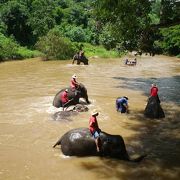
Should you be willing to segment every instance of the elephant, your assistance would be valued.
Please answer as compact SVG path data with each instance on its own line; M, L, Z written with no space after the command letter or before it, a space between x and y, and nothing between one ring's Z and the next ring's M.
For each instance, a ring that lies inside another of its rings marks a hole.
M87 104L90 104L90 101L89 101L86 87L81 83L79 83L79 85L77 89L78 90L73 91L69 86L69 88L65 88L59 91L55 96L53 102L53 106L58 107L56 108L62 107L61 96L64 90L67 89L68 89L68 99L70 100L67 104L66 106L74 105L79 104L79 100L80 98L84 98L85 99Z
M166 117L165 116L164 112L160 104L160 101L158 96L154 97L156 96L151 96L150 98L149 96L148 102L145 109L144 114L145 116L152 119L157 118L157 119L162 118Z
M53 114L52 116L53 120L58 121L73 121L71 120L71 116L79 115L77 114L80 112L86 112L90 109L85 105L81 104L76 104L76 105L68 107L66 110L67 111L59 111Z
M80 55L76 54L73 56L73 59L72 63L73 65L75 61L77 61L77 65L80 65L81 63L81 62L85 64L83 65L88 65L88 60L85 56L85 55L78 56Z
M101 151L97 152L95 141L91 134L89 129L84 127L82 128L73 129L67 132L57 141L53 147L54 149L57 145L61 145L61 150L65 156L81 156L79 157L87 156L95 156L108 157L117 159L130 161L137 162L141 161L146 155L142 155L134 159L130 158L130 157L127 152L125 144L123 138L119 135L111 135L107 133L102 131L100 134L101 144Z

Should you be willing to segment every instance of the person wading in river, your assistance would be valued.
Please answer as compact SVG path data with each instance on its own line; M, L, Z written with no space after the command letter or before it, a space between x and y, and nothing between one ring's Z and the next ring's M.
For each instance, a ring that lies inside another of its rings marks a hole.
M125 97L120 97L116 99L116 110L122 113L128 113L129 112L128 107L128 97L124 96Z

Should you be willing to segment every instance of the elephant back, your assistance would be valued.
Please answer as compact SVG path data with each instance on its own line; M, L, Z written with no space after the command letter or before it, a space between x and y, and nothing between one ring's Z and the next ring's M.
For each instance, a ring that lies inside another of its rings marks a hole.
M149 118L164 118L165 116L164 112L160 104L159 98L157 97L151 96L148 100L148 102L144 112L144 115Z
M62 104L60 98L61 100L61 96L62 92L67 88L63 88L65 89L60 90L55 96L53 100L53 106L58 107L56 108L62 107Z
M71 130L65 134L61 137L61 149L63 153L64 154L70 156L80 156L95 155L96 153L96 147L95 142L88 128L77 128L79 129L75 129Z

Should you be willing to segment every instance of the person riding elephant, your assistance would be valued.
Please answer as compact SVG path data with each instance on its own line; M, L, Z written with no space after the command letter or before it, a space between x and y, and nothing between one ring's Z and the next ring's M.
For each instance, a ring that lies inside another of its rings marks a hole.
M62 104L63 110L64 112L65 107L68 107L68 104L71 102L68 97L68 89L65 89L64 93L63 91L60 97Z
M90 102L88 98L87 90L85 86L81 83L80 82L77 89L77 93L76 94L74 90L73 92L71 87L67 88L64 88L57 93L54 98L53 102L53 106L57 107L55 108L63 107L62 103L61 98L62 93L66 90L64 89L68 89L68 100L69 98L68 106L73 105L79 104L79 100L80 98L84 98L85 99L87 104L91 103Z
M154 84L156 83L152 84L150 91L150 97L148 98L148 102L145 108L144 115L147 117L152 119L157 118L164 118L165 116L164 112L160 104L161 103L158 95L158 88L156 84Z
M61 151L62 151L64 155L71 156L98 156L109 157L124 160L130 161L137 162L141 161L146 155L142 155L138 157L135 159L130 158L126 149L126 147L123 138L119 135L112 135L105 132L101 131L100 135L101 143L101 153L97 152L97 150L95 142L89 129L90 128L76 128L78 129L73 129L67 132L54 144L53 148L54 148L58 145L61 145Z
M73 65L75 61L77 61L77 65L80 65L81 63L81 62L85 64L83 65L88 65L88 60L85 55L83 50L80 50L80 51L76 53L73 57L73 59L72 63Z
M89 122L89 129L93 137L94 137L97 150L97 152L100 152L101 148L101 144L100 135L101 130L98 125L97 116L100 114L95 110L93 110L91 114L91 116Z
M77 81L77 77L75 73L72 77L71 81L70 82L70 86L72 91L76 91L74 92L77 93L77 91L79 84Z

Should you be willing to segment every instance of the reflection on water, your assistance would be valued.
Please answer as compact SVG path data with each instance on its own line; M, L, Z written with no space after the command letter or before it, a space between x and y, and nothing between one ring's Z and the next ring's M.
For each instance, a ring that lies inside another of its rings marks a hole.
M162 56L149 57L147 56L137 58L138 62L137 66L130 67L123 64L123 59L91 59L88 66L83 66L72 65L70 61L50 61L44 62L37 59L33 59L25 61L7 62L0 64L0 159L0 179L75 179L79 180L80 177L84 179L120 179L124 180L129 179L179 179L180 175L180 124L179 120L180 112L179 108L180 102L180 66L178 66L178 59ZM60 148L53 149L52 147L59 138L63 134L70 129L80 127L87 127L90 113L90 111L95 108L101 113L98 118L101 129L112 134L121 134L124 138L128 150L131 156L147 153L147 158L139 164L97 157L89 157L83 158L71 157L67 157L62 154ZM65 121L58 120L54 121L53 117L58 115L59 110L51 105L55 94L61 89L68 86L73 73L78 74L78 81L83 83L87 87L89 98L92 103L88 106L89 112L84 112L74 115L66 116ZM162 106L165 112L166 118L158 120L150 120L144 118L143 113L149 94L149 88L153 82L157 83ZM129 96L130 114L120 114L115 111L115 99L120 96Z
M156 83L159 87L159 94L164 102L172 102L177 104L180 105L180 94L178 90L179 88L180 90L180 76L173 76L171 77L150 78L147 79L143 78L130 78L118 77L114 77L114 79L120 80L122 83L122 85L116 87L118 88L122 88L133 89L137 91L141 90L144 94L144 95L148 96L149 94L148 89L149 89L151 84L154 83Z

